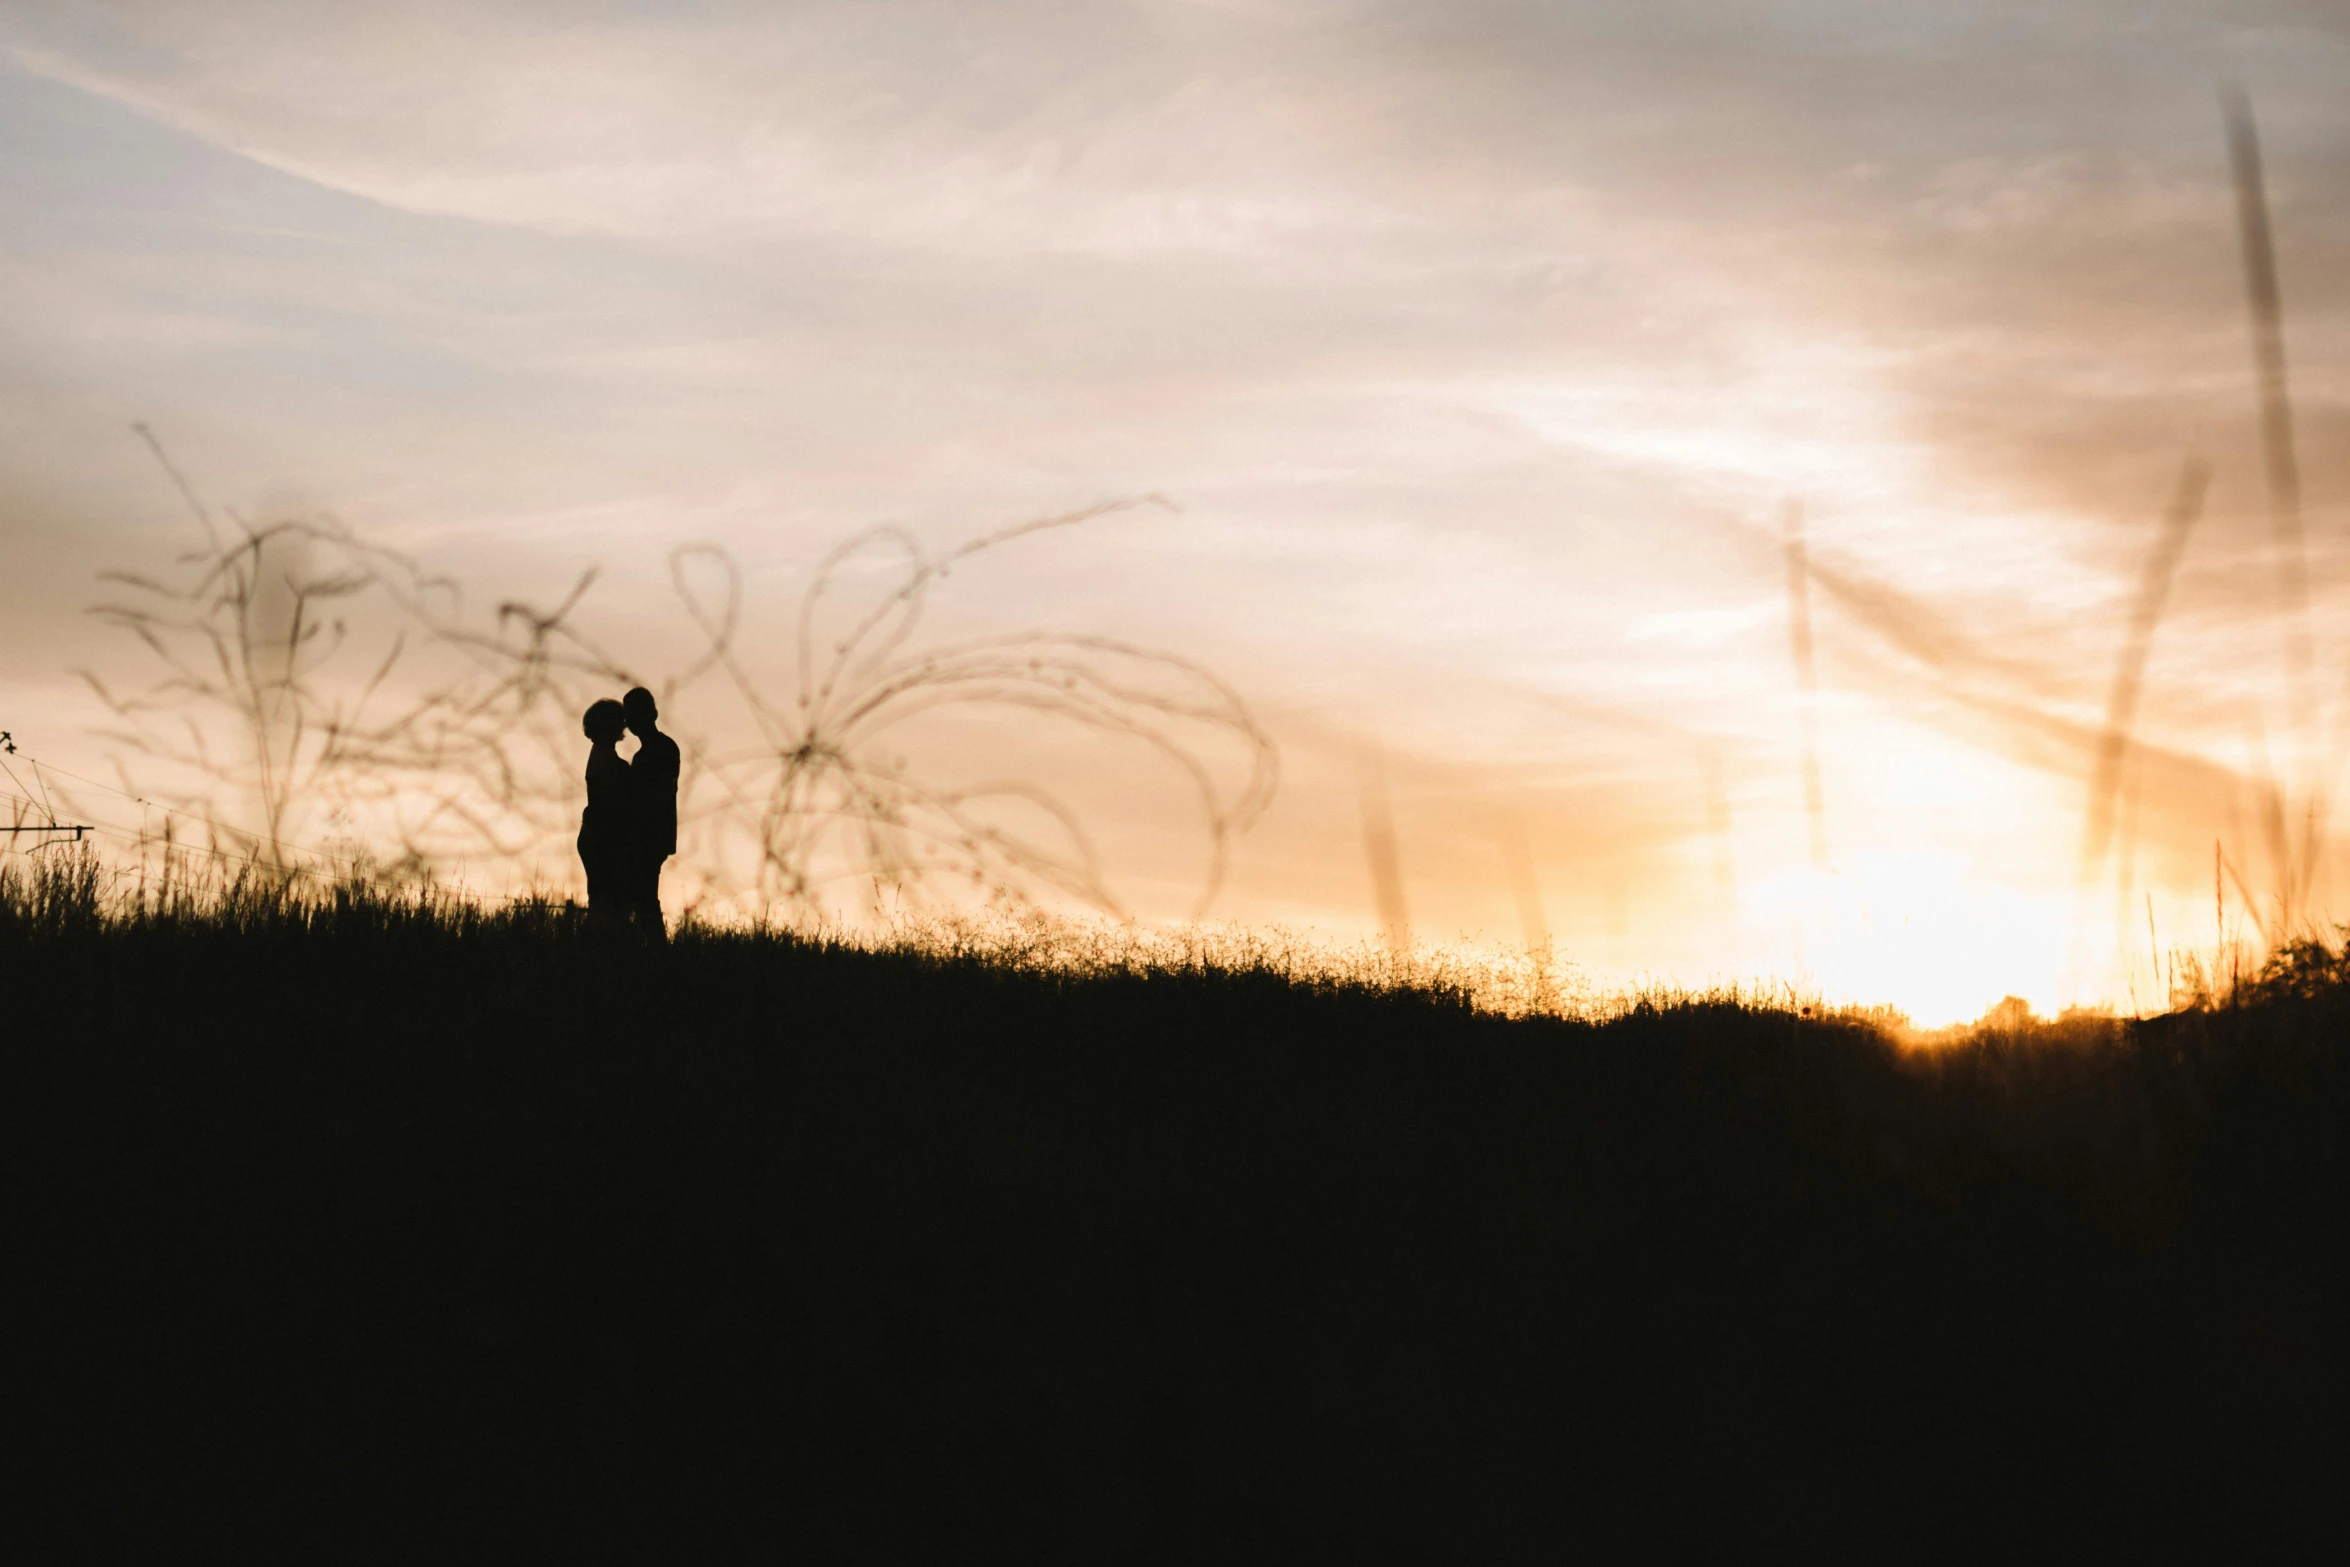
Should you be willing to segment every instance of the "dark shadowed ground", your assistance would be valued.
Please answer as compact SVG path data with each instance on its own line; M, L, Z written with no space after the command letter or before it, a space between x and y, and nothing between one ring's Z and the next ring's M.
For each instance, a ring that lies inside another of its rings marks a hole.
M114 922L19 889L0 905L0 1052L7 1554L15 1561L184 1558L877 1561L1555 1560L1712 1550L1959 1560L2305 1553L2338 1547L2350 1387L2350 984L2318 953L2240 1008L2001 1037L1916 1058L1858 1027L1717 1005L1640 1013L1603 1026L1482 1017L1441 996L1367 993L1236 972L1056 979L988 966L690 932L666 950L595 939L545 912L496 919L366 906Z

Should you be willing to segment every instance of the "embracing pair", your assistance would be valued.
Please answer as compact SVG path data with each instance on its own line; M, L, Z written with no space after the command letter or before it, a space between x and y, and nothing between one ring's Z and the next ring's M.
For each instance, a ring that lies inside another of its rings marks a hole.
M583 732L593 744L585 771L588 799L577 843L587 878L590 911L602 922L649 921L655 931L661 930L659 880L664 861L675 852L680 756L678 745L657 727L658 710L653 694L639 686L618 701L603 698L590 705L583 718ZM624 732L635 735L637 746L632 758L622 759L616 747Z

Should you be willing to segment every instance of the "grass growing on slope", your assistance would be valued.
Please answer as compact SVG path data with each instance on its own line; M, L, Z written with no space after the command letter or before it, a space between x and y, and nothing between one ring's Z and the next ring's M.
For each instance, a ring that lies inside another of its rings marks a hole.
M7 1399L21 1431L5 1530L33 1559L143 1554L200 1543L334 1560L414 1560L424 1550L676 1560L1551 1559L1708 1546L1960 1558L2306 1545L2327 1534L2345 1404L2346 959L2303 947L2227 1009L1986 1033L1924 1052L1864 1025L1718 999L1586 1019L1498 1017L1452 992L1217 963L1016 964L936 946L867 951L783 934L684 929L666 946L603 937L560 909L238 889L127 908L66 867L0 895Z

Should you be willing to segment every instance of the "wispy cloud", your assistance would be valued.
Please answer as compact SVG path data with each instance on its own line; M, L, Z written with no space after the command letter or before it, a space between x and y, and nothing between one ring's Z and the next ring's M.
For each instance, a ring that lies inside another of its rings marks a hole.
M1519 928L1524 880L1492 847L1503 801L1562 945L1618 919L1560 857L1638 846L1629 864L1695 867L1625 882L1633 933L1689 925L1640 899L1719 901L1718 864L1755 886L1807 860L1783 622L1776 517L1790 493L1805 498L1819 632L1821 762L1839 853L1893 852L1930 817L1939 851L1990 867L2018 834L2068 895L2089 771L2161 495L2189 448L2213 459L2209 506L2179 561L2133 723L2145 756L2141 836L2202 842L2249 776L2244 728L2277 693L2273 600L2232 203L2214 83L2241 78L2259 100L2298 404L2320 687L2341 688L2350 500L2350 28L2334 6L2145 0L1951 8L1801 3L957 3L217 4L14 5L1 12L0 191L27 220L0 243L0 492L23 498L5 535L129 549L165 506L124 429L152 419L223 500L297 473L349 515L493 579L607 559L614 617L649 627L668 543L720 537L777 596L823 544L882 516L948 535L1121 492L1171 490L1184 513L992 577L971 616L1141 627L1222 669L1336 762L1304 767L1235 869L1233 910L1310 908L1368 929L1359 833L1310 875L1297 847L1355 809L1350 746L1375 733L1387 757L1412 919ZM23 596L0 640L13 664L51 651L60 586ZM1780 908L1751 900L1725 966L1791 962ZM1935 791L1961 775L2005 814L1956 826ZM1689 962L1666 937L1633 936L1625 962ZM1982 896L2041 898L2032 874L2001 868Z

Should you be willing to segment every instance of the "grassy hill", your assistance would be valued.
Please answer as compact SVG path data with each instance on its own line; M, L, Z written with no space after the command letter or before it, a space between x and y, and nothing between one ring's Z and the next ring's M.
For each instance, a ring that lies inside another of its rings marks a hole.
M260 897L134 914L61 877L0 897L0 1153L9 1557L29 1561L183 1557L900 1561L1545 1560L1718 1550L1964 1560L2302 1550L2340 1542L2339 1482L2350 1403L2350 987L2340 955L2305 947L2231 1005L2142 1023L2045 1025L1915 1052L1859 1023L1721 1003L1642 1008L1604 1023L1498 1019L1451 997L1212 967L1050 975L977 959L689 929L667 947L600 938L557 911Z

